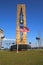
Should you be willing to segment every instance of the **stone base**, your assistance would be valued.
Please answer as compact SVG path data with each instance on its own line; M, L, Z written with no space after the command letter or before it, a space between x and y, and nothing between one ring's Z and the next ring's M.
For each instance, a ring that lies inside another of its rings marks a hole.
M19 52L20 51L23 50L27 50L29 47L29 45L22 44L24 45L19 44L18 47ZM17 45L12 45L10 48L10 50L17 50Z

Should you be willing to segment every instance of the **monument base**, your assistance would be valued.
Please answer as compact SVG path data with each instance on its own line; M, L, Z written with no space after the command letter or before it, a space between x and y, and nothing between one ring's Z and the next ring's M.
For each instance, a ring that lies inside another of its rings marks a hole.
M18 49L19 51L23 50L27 50L32 47L27 44L18 44ZM11 52L13 50L17 50L17 43L16 45L12 45L10 48Z

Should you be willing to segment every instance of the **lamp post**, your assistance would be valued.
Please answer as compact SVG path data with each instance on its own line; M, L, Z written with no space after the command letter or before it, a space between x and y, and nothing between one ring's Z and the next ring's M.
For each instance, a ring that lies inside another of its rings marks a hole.
M29 42L30 50L31 48L31 42Z
M38 40L38 44L39 46L37 47L40 47L40 37L36 37L37 42Z

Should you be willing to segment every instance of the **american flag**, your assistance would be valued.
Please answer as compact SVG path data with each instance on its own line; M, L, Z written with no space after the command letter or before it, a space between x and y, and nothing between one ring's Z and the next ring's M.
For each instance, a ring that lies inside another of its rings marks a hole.
M23 26L20 26L20 32L23 32Z
M26 27L20 26L20 32L29 32L29 29Z

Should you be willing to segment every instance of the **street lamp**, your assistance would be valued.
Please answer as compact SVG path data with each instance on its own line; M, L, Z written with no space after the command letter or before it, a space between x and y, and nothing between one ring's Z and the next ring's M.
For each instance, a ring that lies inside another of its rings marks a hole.
M38 46L40 43L40 37L36 37L37 42L38 40ZM39 45L39 47L40 47L40 46Z

